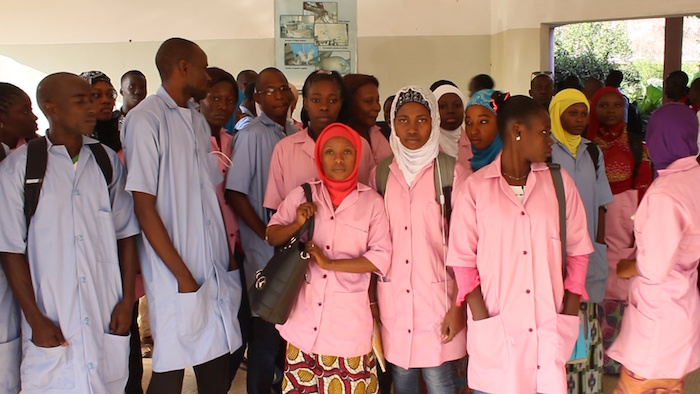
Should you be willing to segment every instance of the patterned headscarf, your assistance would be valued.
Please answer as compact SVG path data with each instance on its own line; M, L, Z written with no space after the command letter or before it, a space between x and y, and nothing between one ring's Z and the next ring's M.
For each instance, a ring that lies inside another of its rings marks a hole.
M584 103L590 112L590 107L586 96L580 91L576 89L564 89L555 95L550 103L549 110L551 121L551 132L556 139L567 147L574 157L576 157L578 148L581 141L581 136L572 134L563 129L561 122L561 115L571 106L580 103Z
M477 149L472 145L473 158L472 158L470 163L473 171L476 171L485 166L491 163L502 150L503 146L499 133L496 133L495 138L489 146L481 150ZM481 105L496 115L496 110L492 102L492 95L498 91L491 89L484 89L477 92L472 96L467 105L467 108L473 105ZM495 117L493 122L496 122Z
M107 75L100 71L85 71L78 76L86 81L92 86L98 82L102 81L107 83L111 85L111 80Z
M403 88L396 93L396 97L392 104L391 132L390 137L390 145L398 165L401 170L408 185L411 186L416 176L425 166L429 164L439 155L440 116L436 98L431 91L417 86L409 86ZM422 147L415 150L411 150L405 147L401 142L395 131L396 116L399 109L405 104L410 102L416 102L426 107L430 111L431 119L431 133L429 139Z

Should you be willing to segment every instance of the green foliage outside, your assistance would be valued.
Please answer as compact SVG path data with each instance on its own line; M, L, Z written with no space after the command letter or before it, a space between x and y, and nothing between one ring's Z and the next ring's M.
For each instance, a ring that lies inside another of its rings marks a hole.
M646 118L662 103L663 63L644 59L634 59L625 23L619 22L593 22L568 25L555 29L555 83L559 83L571 75L577 75L583 83L588 77L594 77L603 81L611 69L620 69L626 75L620 89L633 101L637 101L642 117ZM683 63L682 68L692 81L698 71L698 63Z

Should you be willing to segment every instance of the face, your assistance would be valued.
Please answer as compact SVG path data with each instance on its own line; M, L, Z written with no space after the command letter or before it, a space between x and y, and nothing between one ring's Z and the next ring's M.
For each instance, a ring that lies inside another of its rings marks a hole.
M311 84L308 88L307 96L303 99L303 104L306 109L309 119L310 126L314 133L319 134L327 126L337 120L342 106L341 90L333 81L323 80Z
M354 169L356 160L356 149L349 140L343 137L337 136L328 140L324 145L322 151L322 168L325 175L331 179L337 181L342 181L348 178Z
M415 150L420 148L426 144L431 134L432 128L431 124L432 120L429 110L424 105L414 102L408 102L398 109L394 123L394 129L402 145L411 150Z
M17 138L29 138L33 137L38 127L36 122L38 118L33 114L31 100L26 94L22 94L12 99L7 108L6 112L0 113L0 121L3 125L3 129L12 133Z
M92 99L98 121L110 121L116 101L117 92L116 91L111 84L104 81L97 81L92 87Z
M472 105L465 111L465 131L473 147L480 150L485 149L491 145L498 133L496 115L488 109L481 105Z
M255 100L261 107L264 113L271 118L276 119L286 118L288 109L290 105L291 94L287 79L281 72L271 70L260 75L259 86L257 86L254 96Z
M447 130L454 130L461 126L464 120L464 111L463 102L457 94L453 93L446 93L438 101L441 123L440 128Z
M95 107L92 101L92 89L87 82L77 77L73 78L67 78L56 91L51 96L44 105L44 110L50 122L52 129L60 129L70 135L88 135L93 132L96 122L96 114Z
M196 100L198 102L206 97L211 79L207 71L208 64L206 54L200 49L198 47L196 52L186 64L185 89L185 93Z
M554 94L554 87L552 79L545 75L541 75L534 78L531 83L531 88L529 92L530 96L537 102L543 106L548 109L549 105Z
M583 134L586 128L588 121L588 111L587 106L583 103L577 103L568 107L562 114L560 118L561 124L564 130L570 134L579 136Z
M515 124L521 134L521 140L514 143L516 148L520 150L521 155L529 162L544 162L551 156L553 140L551 138L551 126L550 119L546 111L542 110L539 114L532 116L527 122Z
M600 98L596 106L596 114L601 125L606 126L612 126L617 124L623 120L624 114L624 99L620 96L614 93L607 93Z
M379 92L377 86L370 84L365 84L356 91L354 95L351 110L359 125L368 128L374 126L376 123L376 119L381 109Z
M147 94L146 80L143 76L136 74L128 74L122 82L120 92L123 97L125 105L130 108L133 108L145 98Z
M203 114L211 128L212 133L217 132L231 119L236 108L237 100L237 91L231 83L225 81L221 81L213 85L209 91L205 99L200 101L200 112Z

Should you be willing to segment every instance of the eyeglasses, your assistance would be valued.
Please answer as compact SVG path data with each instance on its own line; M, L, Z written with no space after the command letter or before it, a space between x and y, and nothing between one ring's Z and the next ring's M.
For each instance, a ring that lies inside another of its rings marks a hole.
M261 91L258 91L258 93L263 93L268 96L271 96L275 94L275 92L279 92L283 94L287 94L291 92L291 88L287 85L283 85L277 88L273 87L266 88Z
M537 77L543 75L548 77L551 79L553 79L553 72L551 71L535 71L531 73L531 81Z

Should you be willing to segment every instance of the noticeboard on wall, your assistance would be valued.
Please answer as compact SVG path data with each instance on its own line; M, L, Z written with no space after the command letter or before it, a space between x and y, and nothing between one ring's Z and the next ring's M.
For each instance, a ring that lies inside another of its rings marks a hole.
M312 71L319 70L337 71L342 75L357 72L357 25L356 21L357 9L356 0L344 0L317 2L297 0L275 0L275 16L276 34L275 55L276 67L284 72L290 82L301 88L305 79Z

